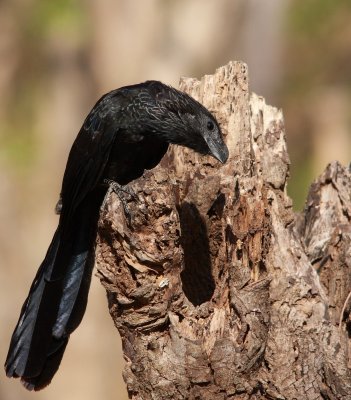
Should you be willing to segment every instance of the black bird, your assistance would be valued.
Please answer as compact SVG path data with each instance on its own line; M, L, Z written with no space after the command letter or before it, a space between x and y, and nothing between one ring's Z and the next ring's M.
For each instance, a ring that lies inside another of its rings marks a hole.
M220 128L214 116L202 105L186 94L155 80L114 90L103 96L95 105L85 120L71 149L64 175L61 194L61 209L58 226L46 255L36 275L21 311L20 317L12 337L5 365L7 377L19 377L28 390L39 390L50 383L59 366L70 335L80 323L85 312L94 261L96 231L100 208L107 190L105 180L112 180L122 186L141 176L144 170L153 168L160 162L170 143L185 146L203 154L209 154L224 164L228 157L228 150L223 141Z

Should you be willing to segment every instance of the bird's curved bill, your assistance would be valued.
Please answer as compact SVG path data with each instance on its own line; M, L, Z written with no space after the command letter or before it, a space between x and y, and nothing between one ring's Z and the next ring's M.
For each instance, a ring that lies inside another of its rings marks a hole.
M209 154L219 161L223 164L227 161L229 155L229 151L226 145L223 140L220 136L216 137L209 137L205 139L207 143L209 150Z

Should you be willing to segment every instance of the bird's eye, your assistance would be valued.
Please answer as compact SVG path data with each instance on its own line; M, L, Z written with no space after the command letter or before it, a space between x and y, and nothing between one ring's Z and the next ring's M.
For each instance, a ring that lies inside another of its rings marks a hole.
M208 121L207 124L207 129L211 131L214 129L214 123L212 121Z

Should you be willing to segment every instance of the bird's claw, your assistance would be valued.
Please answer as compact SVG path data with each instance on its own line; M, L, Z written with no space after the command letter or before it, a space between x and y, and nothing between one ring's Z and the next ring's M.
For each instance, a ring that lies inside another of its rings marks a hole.
M107 200L113 191L116 195L117 195L122 204L124 212L125 215L128 220L129 224L131 224L132 216L132 215L129 209L126 198L126 194L130 196L133 200L137 200L138 199L135 193L131 188L124 186L123 186L112 180L108 179L104 179L103 183L109 186L109 187L104 200L103 204L103 208Z
M104 179L103 183L109 186L109 191L112 192L112 191L115 192L120 198L121 193L123 193L127 194L134 200L138 200L138 198L134 191L134 190L129 187L120 185L115 181L108 179Z

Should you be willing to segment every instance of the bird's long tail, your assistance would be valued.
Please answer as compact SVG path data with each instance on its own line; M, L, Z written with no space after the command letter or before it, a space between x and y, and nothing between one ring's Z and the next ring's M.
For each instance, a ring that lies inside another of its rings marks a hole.
M5 365L7 376L12 377L19 377L26 388L30 390L39 390L50 383L59 366L67 344L70 334L80 323L85 311L93 266L94 266L95 240L96 227L102 198L95 196L79 206L72 218L58 226L44 260L40 266L21 311L20 317L12 337Z

